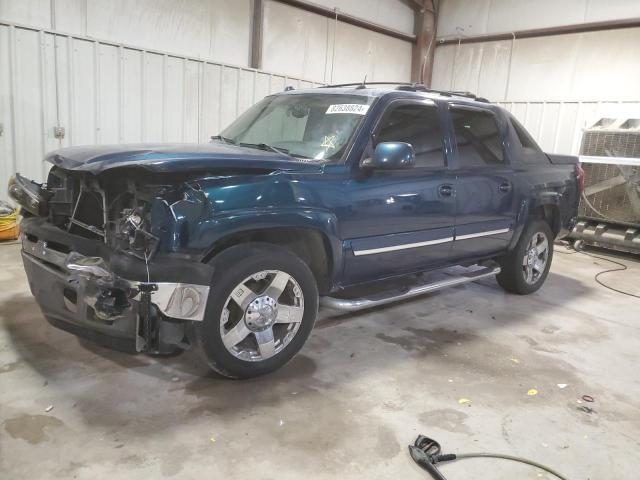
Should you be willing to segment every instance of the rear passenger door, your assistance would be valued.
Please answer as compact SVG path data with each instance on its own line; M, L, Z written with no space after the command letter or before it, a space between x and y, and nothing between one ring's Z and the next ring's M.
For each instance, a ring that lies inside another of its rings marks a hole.
M457 259L488 256L506 249L512 236L518 210L517 199L514 190L514 172L505 153L504 142L506 126L491 110L469 106L449 105L455 163L456 181L456 207L455 238L451 256Z

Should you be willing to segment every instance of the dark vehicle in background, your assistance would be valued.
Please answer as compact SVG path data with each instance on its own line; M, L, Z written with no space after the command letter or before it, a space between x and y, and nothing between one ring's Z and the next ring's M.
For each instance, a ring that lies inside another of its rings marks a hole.
M282 92L259 101L207 145L127 145L66 148L49 154L45 159L53 165L46 184L39 185L17 174L9 185L10 195L22 205L23 259L31 290L50 324L121 350L164 354L179 348L197 347L211 368L228 377L249 377L271 372L291 359L301 348L313 328L319 304L352 311L496 274L498 283L508 291L523 295L540 289L552 261L554 239L573 228L583 177L576 158L544 154L523 127L505 110L468 94L430 91L420 86L377 88L355 85ZM452 266L463 266L464 273L387 291L379 287L420 272L433 271ZM371 287L373 294L356 293Z

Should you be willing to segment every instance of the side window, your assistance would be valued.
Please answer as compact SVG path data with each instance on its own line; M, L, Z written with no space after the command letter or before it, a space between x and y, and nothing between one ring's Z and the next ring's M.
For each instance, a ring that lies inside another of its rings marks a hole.
M386 114L376 136L376 144L383 142L405 142L412 145L415 153L416 167L445 167L443 148L443 136L441 131L436 107L412 104L395 107L391 112Z
M461 109L451 108L451 113L457 145L459 163L464 166L478 166L499 164L504 163L504 156L502 144L502 138L497 125L495 117L492 113L467 109Z

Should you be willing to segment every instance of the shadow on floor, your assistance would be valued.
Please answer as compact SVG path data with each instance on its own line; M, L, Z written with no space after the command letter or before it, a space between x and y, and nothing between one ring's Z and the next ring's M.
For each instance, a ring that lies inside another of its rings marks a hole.
M506 347L491 342L489 331L529 319L534 301L537 315L554 305L535 301L535 297L520 297L506 294L490 279L471 286L456 288L353 314L337 314L323 311L307 346L289 364L273 374L260 378L242 381L227 380L211 372L193 351L170 357L154 357L126 354L106 349L53 328L46 323L32 297L26 294L0 303L4 326L20 360L51 381L71 376L78 376L77 388L67 393L89 424L102 424L109 427L122 428L130 421L137 422L136 433L143 434L169 427L178 415L196 416L223 413L226 418L246 415L258 404L262 407L275 407L289 401L291 394L301 401L316 397L322 392L339 390L353 378L392 370L405 362L410 370L416 370L415 360L451 369L451 373L499 376L491 359L482 352L499 352L500 358L508 358L510 353ZM140 415L122 409L129 402L136 402L148 395L155 396L170 395L173 399L164 403L155 401L148 421L140 420ZM589 290L574 279L552 273L547 281L556 288L562 288L570 298L585 296ZM470 327L474 299L483 304L483 315L474 316ZM572 375L571 368L554 359L556 366L567 371L565 378ZM384 349L386 344L399 348L383 350L371 348L372 342ZM509 303L510 316L489 313L503 311ZM326 395L326 402L340 402L332 395ZM335 410L346 411L348 407L340 405ZM542 361L540 371L550 367ZM533 355L537 355L535 345L531 343ZM550 352L543 345L537 351ZM522 301L522 308L512 308ZM321 362L322 373L317 372Z

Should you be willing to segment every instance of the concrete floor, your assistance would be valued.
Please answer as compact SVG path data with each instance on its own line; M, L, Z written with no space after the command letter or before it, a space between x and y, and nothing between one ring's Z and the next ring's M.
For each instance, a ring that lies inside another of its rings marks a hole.
M47 325L29 294L16 245L0 247L0 475L3 479L80 478L244 478L267 479L332 478L351 479L424 479L428 476L413 464L405 447L420 433L436 437L449 452L492 451L525 456L555 467L572 479L635 479L640 461L640 301L602 288L593 281L594 274L610 265L579 254L556 256L549 279L541 291L525 298L506 294L491 279L357 315L336 316L324 311L306 347L289 365L274 375L250 381L227 381L208 373L192 352L166 359L124 355L89 344ZM528 479L553 478L532 468L495 460L468 460L441 466L449 479ZM640 263L624 258L630 270L604 276L613 285L639 293ZM594 397L595 403L577 403L585 393ZM534 397L526 394L532 387L539 391ZM578 409L591 406L592 414ZM460 398L472 400L460 406Z

